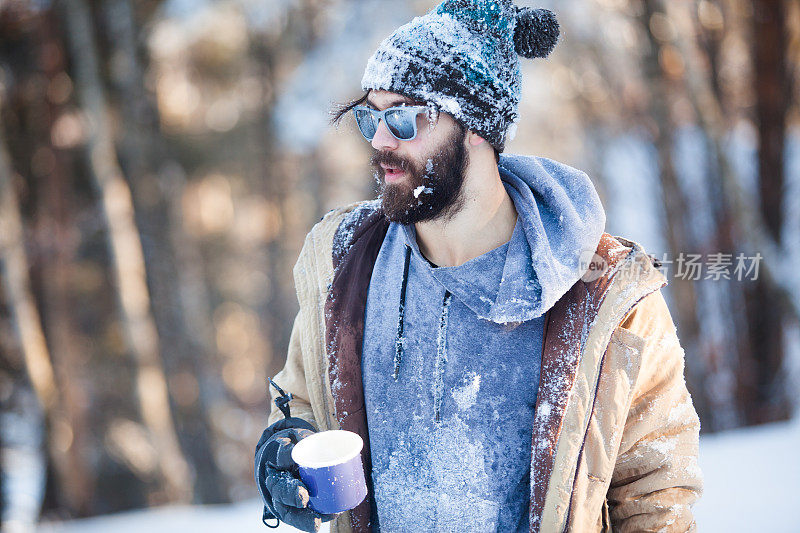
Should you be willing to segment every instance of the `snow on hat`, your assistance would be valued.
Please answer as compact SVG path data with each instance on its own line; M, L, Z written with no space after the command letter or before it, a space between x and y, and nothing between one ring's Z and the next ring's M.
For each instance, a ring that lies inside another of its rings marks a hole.
M506 140L512 137L516 128L521 81L519 55L527 58L546 57L555 46L559 33L559 26L554 14L549 10L516 7L510 0L445 0L424 16L417 17L398 29L382 42L368 61L361 84L364 90L383 89L433 104L485 139L501 152Z

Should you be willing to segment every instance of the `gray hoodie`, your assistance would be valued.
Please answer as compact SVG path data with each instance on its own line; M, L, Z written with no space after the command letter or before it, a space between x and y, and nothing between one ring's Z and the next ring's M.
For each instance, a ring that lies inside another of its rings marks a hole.
M532 426L538 385L545 313L580 278L580 255L585 250L595 250L604 229L605 215L594 187L585 173L547 158L503 155L499 165L501 177L519 215L510 241L457 267L436 267L420 254L413 225L390 224L371 276L366 308L362 369L371 450L374 491L382 531L415 531L421 527L433 531L529 531L528 513Z

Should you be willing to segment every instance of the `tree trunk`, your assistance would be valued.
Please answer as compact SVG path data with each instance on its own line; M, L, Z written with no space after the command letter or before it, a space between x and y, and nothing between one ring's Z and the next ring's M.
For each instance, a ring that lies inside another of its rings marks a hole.
M154 496L154 501L189 502L192 496L189 468L180 448L172 418L165 376L160 353L158 333L150 309L150 299L141 242L134 220L134 212L130 190L118 164L113 143L113 132L99 71L97 50L94 42L91 15L86 0L65 0L62 5L69 32L75 81L82 106L89 120L88 153L93 183L99 196L108 227L108 243L111 254L124 332L137 365L136 383L141 415L157 450L163 494Z
M698 66L697 56L701 54L700 43L693 44L700 25L691 23L697 21L697 6L663 2L666 12L676 29L675 36L669 44L679 51L684 65L684 90L706 139L705 158L696 162L704 168L702 189L708 200L708 204L695 202L693 210L704 210L713 224L708 233L700 236L701 240L691 244L698 251L726 253L734 257L739 249L736 245L742 234L734 207L736 195L731 190L731 184L738 183L733 169L728 161L722 144L728 126L721 111L723 107L718 86L719 74ZM735 383L735 370L742 353L748 351L746 339L743 335L742 313L722 313L722 309L742 309L742 281L719 279L698 281L695 287L698 297L697 317L700 339L698 354L704 362L702 382L704 390L711 391L708 395L710 405L703 415L704 427L712 431L741 426L742 419L737 400L738 392ZM717 34L708 37L702 44L707 51L717 50L714 39L721 38L722 33L719 29ZM719 65L717 60L710 58L707 63L710 70ZM687 360L687 368L694 366ZM701 333L707 329L712 330L707 334Z
M697 251L688 227L689 217L687 202L675 172L672 155L674 148L674 129L668 106L670 89L669 82L659 63L659 52L661 45L649 30L651 20L657 9L653 2L642 1L640 23L648 38L646 50L642 55L642 68L644 78L652 89L650 97L648 114L653 120L653 142L658 154L659 176L661 181L666 220L666 235L673 262L682 253ZM693 282L674 275L669 281L676 306L675 320L683 347L687 353L700 354L702 350L697 312L698 297ZM709 372L704 358L687 358L687 381L693 393L693 401L702 419L709 420L713 418L712 399L708 394L704 381Z
M51 409L58 400L53 368L41 324L40 316L30 289L29 266L24 242L23 227L17 196L14 186L13 171L10 158L5 146L4 136L0 133L0 258L2 259L3 273L2 279L24 354L26 366L32 385L43 408Z
M0 130L0 260L3 288L18 337L28 377L52 430L68 428L70 420L65 414L59 400L53 367L41 323L41 319L32 294L28 269L29 265L24 239L23 225L13 178L14 174L10 158L6 149L4 136ZM65 489L63 493L64 502L71 511L79 514L86 509L86 496L78 462L72 462L70 447L54 439L47 439L60 485Z
M716 47L708 36L701 51L690 47L695 28L683 28L674 44L682 51L686 66L688 90L687 95L699 120L711 143L712 168L716 169L717 175L710 182L710 195L715 201L715 220L717 227L715 249L728 252L746 251L748 256L758 252L763 255L757 282L738 282L730 284L728 294L730 308L739 310L733 333L734 345L730 350L737 355L738 361L726 363L736 370L737 387L736 394L737 409L746 424L756 423L759 419L753 416L752 408L761 402L757 397L755 381L762 372L759 361L766 347L763 335L754 332L765 326L759 325L766 314L758 306L770 301L773 308L781 310L782 316L800 317L800 287L793 283L794 266L787 262L788 256L781 250L780 241L771 233L762 209L744 190L726 153L723 141L730 126L726 119L725 107L719 98L720 92L714 88L713 82L720 74L702 72L703 66L695 59L698 53L711 54ZM677 21L693 20L695 13L673 13L672 20ZM791 100L787 89L783 97L774 103L785 106ZM678 4L668 4L669 11L687 8ZM780 330L769 338L779 343L782 336ZM775 394L781 386L774 384L769 387ZM719 62L710 57L708 63L712 67ZM766 2L773 8L781 2ZM756 72L755 83L759 83L760 76ZM774 22L768 32L776 29ZM721 32L717 38L725 38ZM781 133L781 147L784 141ZM769 295L765 300L763 294Z
M756 121L758 129L758 166L759 206L769 237L776 243L781 243L782 227L785 219L782 201L784 193L784 151L787 113L790 100L787 66L787 34L786 7L783 0L753 0L753 60L756 101ZM742 361L743 371L740 376L742 391L742 408L752 424L784 419L789 416L790 406L782 370L784 357L783 332L787 310L781 303L779 291L766 279L759 279L745 294L750 338L750 356Z
M59 400L62 419L57 423L51 422L50 442L56 462L68 465L68 477L59 476L57 490L53 492L65 499L60 503L76 516L91 515L94 501L96 474L87 462L93 453L88 409L90 392L85 377L89 373L81 354L82 348L76 338L72 311L74 304L71 294L70 265L76 260L78 241L74 236L75 223L72 217L72 179L65 170L70 167L71 158L51 145L47 149L51 150L55 162L50 172L37 183L36 231L39 260L36 264L37 284L40 290L44 327L50 348L59 388L61 392ZM58 25L52 9L43 13L40 20L38 46L39 68L50 82L65 71L65 44L60 35ZM48 140L59 110L50 98L42 97L40 105L45 108L47 118L40 135ZM59 50L60 53L45 54L44 50Z
M162 343L168 375L179 380L197 382L189 391L179 395L174 405L179 438L195 472L194 487L198 500L205 503L221 503L227 501L224 478L217 465L213 451L213 430L208 417L208 403L218 400L219 393L212 383L211 377L220 374L211 361L212 347L208 333L199 334L189 323L190 317L208 313L207 304L182 298L182 288L192 284L194 290L183 290L183 294L195 292L202 279L191 275L197 267L180 260L192 252L174 253L175 248L191 247L193 243L182 227L182 220L175 217L169 198L182 195L183 180L176 177L175 162L167 162L157 109L150 99L143 85L144 75L137 48L137 28L130 0L110 0L103 5L108 27L115 39L112 44L112 81L119 92L121 114L126 125L120 144L120 156L130 181L138 222L144 241L144 257L153 298L152 304Z

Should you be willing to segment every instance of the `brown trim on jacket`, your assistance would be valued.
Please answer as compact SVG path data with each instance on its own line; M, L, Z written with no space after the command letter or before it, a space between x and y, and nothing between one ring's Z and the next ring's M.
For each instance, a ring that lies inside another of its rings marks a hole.
M339 225L333 240L341 245L333 253L334 276L325 305L326 341L329 363L329 377L334 399L336 417L341 428L359 434L364 442L362 457L368 489L368 494L364 501L350 512L353 532L367 532L373 529L373 518L371 459L361 371L361 362L367 293L372 271L379 251L389 225L381 210L376 210L367 216Z
M615 266L631 251L607 233L603 233L596 252L607 264L602 276L590 282L579 280L568 290L548 312L544 335L544 343L534 422L531 467L531 498L529 511L531 533L539 531L542 513L555 458L555 451L561 431L567 403L576 375L589 326L593 323L615 271Z

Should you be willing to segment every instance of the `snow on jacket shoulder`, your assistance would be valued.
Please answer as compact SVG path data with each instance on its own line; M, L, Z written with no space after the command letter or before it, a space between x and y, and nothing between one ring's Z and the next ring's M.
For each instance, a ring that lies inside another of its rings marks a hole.
M551 359L543 361L532 451L531 531L695 531L691 506L702 493L702 476L697 465L699 422L683 378L684 355L661 290L667 282L638 243L605 234L601 244L607 257L618 256L610 274L593 283L578 281L567 296L574 300L554 306L562 310L551 321L551 339L565 354L562 361L558 349L550 349ZM300 308L294 323L285 366L274 380L293 395L292 415L302 417L322 430L339 429L335 396L332 391L330 361L326 351L326 304L333 281L335 259L346 253L346 241L366 215L377 208L374 202L360 202L329 212L308 234L293 272ZM331 524L332 533L369 530L350 513L343 513ZM574 315L580 304L582 316L591 318L576 326L566 323L563 317ZM269 424L282 416L273 403ZM592 291L603 296L595 299L574 297ZM570 346L558 346L559 338L570 339ZM566 332L571 328L577 332L570 337ZM570 379L562 379L565 368ZM572 349L577 356L570 360Z

